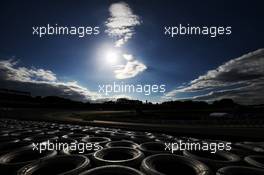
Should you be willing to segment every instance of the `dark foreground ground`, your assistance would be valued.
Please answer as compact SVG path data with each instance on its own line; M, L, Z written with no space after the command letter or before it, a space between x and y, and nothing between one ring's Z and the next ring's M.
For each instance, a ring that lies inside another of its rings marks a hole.
M38 109L22 108L9 108L8 110L2 111L1 116L5 118L12 118L22 120L26 120L43 121L76 124L82 125L97 126L133 130L139 130L149 132L163 132L175 135L182 135L209 138L223 139L228 140L230 139L238 141L243 140L253 141L264 140L264 119L245 119L215 118L195 119L182 119L172 120L182 113L172 115L170 113L172 119L164 119L166 114L159 114L158 116L156 111L150 111L139 114L132 110L114 110L87 110L69 109L69 110L42 108ZM195 115L201 115L198 111Z
M31 110L17 109L2 113L0 121L0 174L6 175L19 174L27 175L31 174L36 175L79 174L83 175L87 174L142 175L172 174L199 175L216 174L221 175L225 174L232 175L264 175L264 142L262 121L234 122L235 121L221 122L218 120L192 121L164 121L160 120L147 122L138 118L133 121L125 120L124 116L135 115L129 111L109 111L47 110ZM60 144L73 145L68 149L54 146ZM191 149L185 146L188 144L200 145ZM181 150L176 150L180 144L186 144ZM42 151L40 154L40 148L36 146L42 145ZM52 145L48 151L47 145ZM105 116L108 116L108 120L105 120ZM123 121L117 120L123 117Z

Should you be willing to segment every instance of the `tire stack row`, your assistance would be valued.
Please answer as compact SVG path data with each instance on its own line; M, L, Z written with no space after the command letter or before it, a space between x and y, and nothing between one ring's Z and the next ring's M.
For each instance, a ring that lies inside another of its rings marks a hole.
M234 143L230 151L219 151L214 154L206 151L178 151L173 154L165 150L165 142L175 143L180 141L205 142L217 142L217 140L213 140L174 136L163 133L155 133L100 127L53 123L47 122L22 121L11 119L0 119L0 174L7 175L173 175L177 174L192 175L247 175L251 174L258 175L264 175L264 142L249 142L249 141ZM96 151L92 150L86 150L82 152L78 150L46 150L41 152L34 150L32 143L46 143L47 141L57 143L96 143L102 148Z

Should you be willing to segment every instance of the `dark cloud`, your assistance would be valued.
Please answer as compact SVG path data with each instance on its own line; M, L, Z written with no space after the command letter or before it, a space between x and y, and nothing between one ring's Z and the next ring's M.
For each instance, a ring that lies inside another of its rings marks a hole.
M79 85L76 81L70 82L65 82L59 81L55 74L52 71L48 70L32 68L20 67L17 66L18 62L13 60L0 60L0 87L5 88L18 90L27 91L31 92L33 96L50 96L54 95L63 97L68 98L73 100L86 101L97 100L102 99L98 93L90 91L86 88Z
M263 84L264 76L264 49L260 49L253 52L244 55L238 58L233 59L227 62L215 69L209 71L204 75L199 76L198 78L192 81L186 86L178 88L166 94L165 98L170 99L177 99L178 94L191 93L198 93L203 95L189 97L190 99L203 100L217 100L223 98L231 98L240 103L249 104L255 104L264 103L264 82Z

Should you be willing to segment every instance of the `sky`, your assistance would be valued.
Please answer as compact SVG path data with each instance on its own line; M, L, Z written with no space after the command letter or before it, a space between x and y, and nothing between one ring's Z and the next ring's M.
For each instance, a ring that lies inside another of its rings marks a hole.
M200 100L208 102L225 98L230 98L241 104L264 104L264 43L263 2L259 0L233 2L227 1L202 1L148 0L113 1L109 0L49 1L12 1L1 1L0 10L0 88L4 88L29 91L35 96L39 95L43 96L56 95L76 100L96 102L124 97L146 101L159 102L171 100ZM177 35L173 37L165 34L165 27L178 27L180 24L184 26L214 26L231 27L233 33L211 37L207 35ZM153 92L149 95L140 92L130 93L111 93L107 95L99 91L99 86L115 83L119 84L146 85L165 85L165 92ZM33 32L33 28L49 25L53 26L92 27L92 34L81 37L77 35L45 35L41 37Z

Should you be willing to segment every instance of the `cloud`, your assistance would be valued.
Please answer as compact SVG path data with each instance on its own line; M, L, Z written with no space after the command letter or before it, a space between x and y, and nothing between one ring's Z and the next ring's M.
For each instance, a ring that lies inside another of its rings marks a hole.
M18 62L13 60L0 60L0 87L5 88L18 90L27 91L31 92L33 96L58 96L75 100L81 101L102 100L103 98L98 93L91 91L86 88L81 86L75 81L69 82L65 82L59 81L55 74L52 71L48 70L32 68L20 67L17 66Z
M57 80L56 76L53 72L48 70L38 69L34 68L30 69L24 67L14 68L14 67L17 63L17 61L7 60L2 60L4 61L0 61L0 68L1 72L0 73L0 77L9 80L14 80L26 82L27 81L55 81Z
M264 82L263 84L264 76L264 49L260 49L231 60L223 64L217 68L209 71L205 74L200 76L196 79L191 81L187 86L177 88L174 90L166 94L165 98L170 99L177 99L177 96L181 95L185 93L198 93L201 95L188 97L189 99L202 100L217 100L223 98L231 98L240 103L247 104L253 104L264 103Z
M124 44L130 39L132 38L135 33L134 31L134 27L141 24L142 23L140 20L139 16L135 15L132 10L127 3L123 2L117 2L119 3L115 3L111 4L110 9L109 7L110 16L105 23L107 30L105 31L109 36L114 38L116 39L115 44L116 47L120 47ZM115 66L114 74L117 79L125 79L134 77L148 68L142 63L134 58L133 55L127 54L123 54L123 59L124 59L126 63L122 65L119 65Z
M124 65L120 65L116 66L114 71L116 79L125 79L134 77L145 70L146 69L147 69L146 65L145 65L134 58L133 55L125 54L124 53L123 57L126 61L126 64Z
M123 2L117 2L119 3L114 3L109 7L110 16L105 23L105 24L107 28L106 33L111 37L117 38L116 42L115 43L116 47L120 47L130 39L134 34L134 27L141 24L142 23L137 15L133 14L132 10L127 3Z

